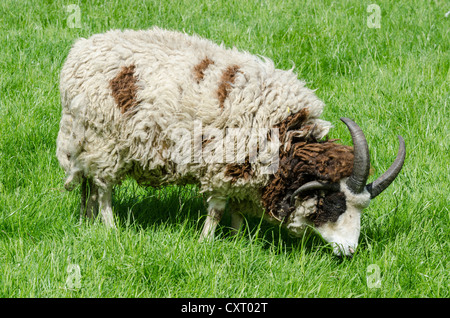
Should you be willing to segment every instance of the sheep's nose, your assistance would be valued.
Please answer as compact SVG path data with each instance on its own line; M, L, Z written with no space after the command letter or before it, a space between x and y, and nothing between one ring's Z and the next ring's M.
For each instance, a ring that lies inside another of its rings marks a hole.
M353 248L349 247L348 250L348 252L340 254L339 256L342 258L352 259L353 257L354 252L355 252Z
M350 259L352 258L354 253L355 253L356 248L354 245L350 245L344 246L346 245L340 245L340 246L336 244L334 251L335 255L336 255L341 258L345 258L343 257Z
M348 259L352 259L353 257L354 252L355 254L355 250L351 247L349 247L348 251L350 252L346 255Z

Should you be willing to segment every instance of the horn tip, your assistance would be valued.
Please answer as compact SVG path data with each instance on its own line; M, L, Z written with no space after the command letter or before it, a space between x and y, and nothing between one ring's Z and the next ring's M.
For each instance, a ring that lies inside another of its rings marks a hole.
M349 127L350 126L356 126L354 125L358 126L355 121L347 117L340 117L340 119L343 123Z
M399 151L403 153L404 156L406 152L406 147L404 138L400 135L398 135L399 143Z

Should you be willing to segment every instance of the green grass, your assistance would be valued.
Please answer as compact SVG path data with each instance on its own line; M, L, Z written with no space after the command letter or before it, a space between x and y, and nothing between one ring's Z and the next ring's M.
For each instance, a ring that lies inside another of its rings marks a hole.
M449 185L450 19L443 16L449 9L445 1L376 1L381 9L380 28L369 28L367 6L374 1L184 1L75 1L23 1L3 0L0 7L0 297L449 297ZM197 243L205 212L202 198L195 187L140 188L129 179L116 189L114 204L118 230L107 230L100 224L79 224L79 189L70 193L63 190L64 175L54 155L60 115L58 84L59 72L74 39L116 28L146 29L153 25L195 33L218 42L272 58L278 67L288 69L294 64L299 75L328 104L323 117L336 125L330 137L340 137L345 144L352 143L348 131L338 120L342 115L354 118L365 131L370 147L375 174L370 181L388 168L396 154L399 134L406 139L407 157L403 171L393 185L375 200L363 214L360 245L354 258L341 260L335 257L325 243L315 236L293 239L276 227L250 219L241 239L229 236L229 218L217 231L218 239L211 243ZM81 11L80 28L68 28L69 13L65 9L68 4L78 4ZM369 288L370 264L378 265L381 288ZM80 270L81 278L79 288L68 283L73 265Z

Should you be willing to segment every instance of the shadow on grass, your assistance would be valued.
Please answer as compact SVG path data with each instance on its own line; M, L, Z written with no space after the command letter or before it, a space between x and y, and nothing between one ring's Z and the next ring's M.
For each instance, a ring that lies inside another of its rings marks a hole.
M129 186L125 189L119 187L114 195L113 204L115 215L121 224L127 226L132 225L136 225L144 229L159 224L177 224L181 223L187 219L189 223L197 223L200 217L207 214L203 198L195 186L169 186L159 189L148 187L140 187L136 185L131 185L131 191Z
M187 222L188 227L194 227L199 237L206 215L206 208L205 199L196 186L169 186L159 189L148 187L141 187L133 182L116 189L113 201L114 213L122 226L133 226L144 229L162 224L169 225L174 225ZM246 217L244 225L240 233L245 239L254 240L260 240L265 248L271 249L277 252L283 253L304 248L309 251L324 246L324 242L318 237L309 231L302 237L292 237L284 228L267 222L259 218L251 217ZM235 239L231 227L231 216L227 207L216 233L216 237L220 239Z

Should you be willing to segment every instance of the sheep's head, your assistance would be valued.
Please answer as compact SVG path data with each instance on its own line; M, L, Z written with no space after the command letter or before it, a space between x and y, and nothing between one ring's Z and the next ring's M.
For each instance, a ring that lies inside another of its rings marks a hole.
M354 253L357 246L360 233L360 218L362 210L368 206L371 199L375 198L391 184L402 168L406 153L404 139L398 135L400 145L396 160L384 174L372 183L366 185L369 174L370 160L368 145L361 128L349 118L340 118L350 130L354 146L354 157L352 174L336 183L325 183L317 181L308 182L296 190L290 198L291 205L296 206L287 223L287 228L294 232L298 231L300 224L308 223L313 225L315 229L325 240L333 245L335 254L350 256Z

